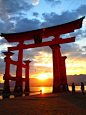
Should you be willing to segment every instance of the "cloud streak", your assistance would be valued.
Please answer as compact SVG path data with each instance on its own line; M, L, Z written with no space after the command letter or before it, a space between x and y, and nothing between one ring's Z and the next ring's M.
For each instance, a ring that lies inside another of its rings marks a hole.
M51 6L60 5L61 5L61 0L45 0L46 2L51 4Z

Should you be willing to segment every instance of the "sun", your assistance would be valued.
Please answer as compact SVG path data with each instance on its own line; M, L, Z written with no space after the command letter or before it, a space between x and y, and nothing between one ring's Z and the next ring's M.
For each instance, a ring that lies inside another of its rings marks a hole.
M39 76L37 78L41 80L44 80L49 78L44 72L43 74L39 74Z

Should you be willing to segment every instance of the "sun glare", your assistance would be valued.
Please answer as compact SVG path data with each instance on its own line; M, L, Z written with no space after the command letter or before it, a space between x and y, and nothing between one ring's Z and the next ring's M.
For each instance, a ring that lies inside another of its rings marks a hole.
M45 74L39 74L39 76L37 78L41 80L48 79L50 77Z
M32 2L32 6L33 5L35 6L39 4L39 0L33 0Z

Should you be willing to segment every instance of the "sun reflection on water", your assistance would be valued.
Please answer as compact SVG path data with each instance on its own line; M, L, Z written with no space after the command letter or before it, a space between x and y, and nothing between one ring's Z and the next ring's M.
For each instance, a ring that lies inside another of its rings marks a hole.
M43 95L44 91L44 87L41 87L41 92Z

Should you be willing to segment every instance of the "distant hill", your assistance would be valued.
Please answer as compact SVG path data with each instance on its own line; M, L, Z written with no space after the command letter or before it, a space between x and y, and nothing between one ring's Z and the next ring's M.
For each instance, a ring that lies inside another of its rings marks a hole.
M81 82L85 83L83 84L86 85L86 75L82 74L78 75L67 75L68 86L69 85L71 85L74 81L75 85L81 85Z
M53 79L49 78L45 80L40 80L36 78L30 78L29 85L30 83L30 87L48 87L51 86L49 87L53 86ZM11 87L15 87L15 81L10 81L10 85ZM3 83L0 83L0 88L1 88L5 85ZM23 82L23 86L25 86L25 82Z

